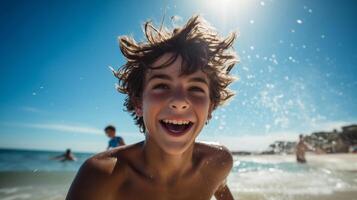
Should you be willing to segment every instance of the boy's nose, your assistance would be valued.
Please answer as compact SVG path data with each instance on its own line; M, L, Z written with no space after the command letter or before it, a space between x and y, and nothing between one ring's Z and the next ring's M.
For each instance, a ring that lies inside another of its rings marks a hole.
M183 98L179 98L181 99L176 99L172 100L170 104L170 108L171 108L178 111L185 110L189 107L189 105L187 101Z
M186 104L171 104L171 108L179 110L184 110L188 108L188 105Z
M169 104L171 109L178 111L182 111L187 109L188 107L189 109L189 104L186 98L186 95L184 89L182 87L178 87L173 93L173 94L171 98L170 104Z

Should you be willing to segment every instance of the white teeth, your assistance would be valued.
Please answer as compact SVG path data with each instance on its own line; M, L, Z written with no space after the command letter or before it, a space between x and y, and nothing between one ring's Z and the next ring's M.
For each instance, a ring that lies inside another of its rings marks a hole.
M163 122L168 123L182 125L186 125L190 123L190 121L186 120L169 120L166 119L162 120Z

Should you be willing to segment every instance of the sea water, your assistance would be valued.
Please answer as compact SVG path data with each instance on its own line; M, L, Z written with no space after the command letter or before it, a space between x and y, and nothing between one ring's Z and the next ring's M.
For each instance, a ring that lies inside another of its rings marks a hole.
M246 199L250 200L261 199L273 200L298 199L341 199L352 200L357 199L357 173L353 170L346 170L349 166L354 164L348 161L344 164L341 160L327 164L323 161L322 164L297 164L292 156L281 156L276 158L267 156L239 156L234 158L234 166L228 178L228 184L236 199ZM0 200L20 200L24 199L35 200L57 200L64 199L70 185L76 173L83 162L94 154L86 153L74 153L78 160L75 162L62 162L50 159L56 156L64 153L62 152L15 150L8 150L2 149L0 152Z
M43 151L15 150L4 149L0 149L0 200L18 200L22 199L39 200L63 200L76 173L86 159L94 154L88 153L74 153L78 161L72 162L63 162L52 159L56 156L63 154L65 152Z

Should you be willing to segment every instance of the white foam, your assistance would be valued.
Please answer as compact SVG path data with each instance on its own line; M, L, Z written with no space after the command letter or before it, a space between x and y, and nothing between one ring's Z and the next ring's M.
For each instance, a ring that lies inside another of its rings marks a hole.
M302 165L295 163L294 156L249 156L245 157L243 156L239 159L235 159L233 171L228 178L228 184L230 188L235 194L244 193L255 193L268 196L273 195L314 195L329 195L336 192L353 191L357 191L357 174L351 172L347 170L357 167L347 159L344 163L342 159L338 159L319 157L314 159L315 162Z
M17 199L15 200L22 199L27 199L31 198L31 194L24 193L22 194L16 194L8 197L4 197L3 200L13 200Z
M324 194L326 195L331 194L335 191L342 191L346 188L348 188L348 184L337 178L329 178L323 174L316 174L315 172L305 173L290 173L281 171L274 169L271 169L263 171L242 173L240 174L235 174L229 177L228 182L232 191L236 192L255 193L276 194L297 195L306 194L319 195Z
M14 193L18 191L18 188L16 187L12 188L0 188L0 193L6 194L10 194Z

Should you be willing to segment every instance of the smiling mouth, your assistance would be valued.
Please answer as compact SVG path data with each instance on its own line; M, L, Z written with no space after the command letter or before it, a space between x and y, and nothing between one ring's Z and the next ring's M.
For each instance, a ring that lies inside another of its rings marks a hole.
M165 120L160 120L160 123L163 128L166 129L169 134L175 136L181 136L188 132L192 126L194 124L190 121L183 121Z

